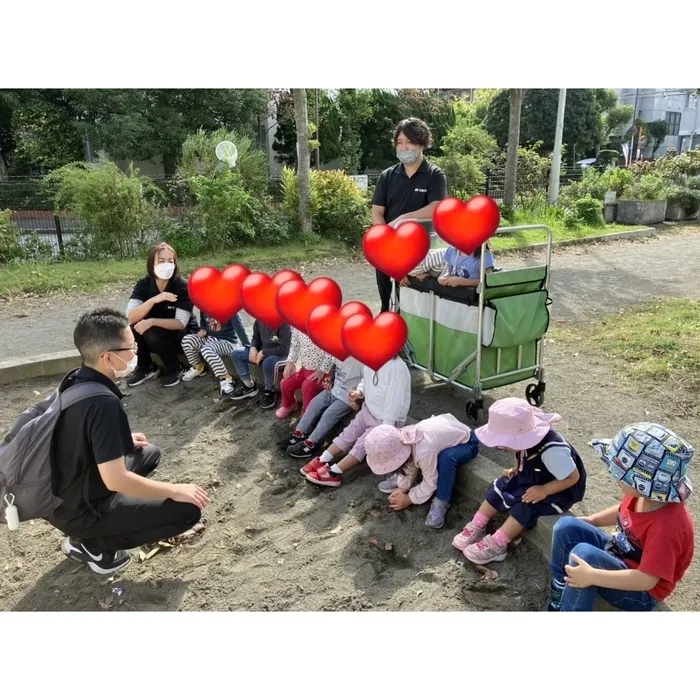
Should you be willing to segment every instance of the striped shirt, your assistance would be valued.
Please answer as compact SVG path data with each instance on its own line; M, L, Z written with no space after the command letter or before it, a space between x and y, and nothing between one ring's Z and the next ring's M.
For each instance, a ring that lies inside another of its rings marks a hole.
M431 250L421 263L412 270L409 274L409 276L414 276L426 274L436 277L440 276L446 267L445 256L446 249L438 249L436 250Z

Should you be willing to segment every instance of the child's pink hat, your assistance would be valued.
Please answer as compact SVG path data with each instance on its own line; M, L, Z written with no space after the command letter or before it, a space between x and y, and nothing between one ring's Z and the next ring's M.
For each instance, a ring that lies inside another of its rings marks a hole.
M371 430L366 439L364 446L366 454L366 460L371 469L375 474L382 475L396 471L407 461L411 454L411 445L416 444L421 438L421 431L414 425L399 429L393 426L384 424L378 426Z
M551 428L551 424L562 419L558 414L547 414L529 404L526 400L511 397L496 401L490 408L488 424L475 430L477 437L481 443L488 447L505 447L520 451L529 449L536 446L545 436Z

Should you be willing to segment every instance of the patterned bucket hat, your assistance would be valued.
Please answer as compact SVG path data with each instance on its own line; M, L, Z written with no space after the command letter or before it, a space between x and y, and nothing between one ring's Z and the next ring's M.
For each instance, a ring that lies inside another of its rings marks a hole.
M686 501L692 493L692 483L686 474L694 453L693 446L669 429L658 424L644 422L630 425L621 430L613 440L593 440L590 444L607 466L609 472L614 479L634 488L644 497L655 501L680 503Z

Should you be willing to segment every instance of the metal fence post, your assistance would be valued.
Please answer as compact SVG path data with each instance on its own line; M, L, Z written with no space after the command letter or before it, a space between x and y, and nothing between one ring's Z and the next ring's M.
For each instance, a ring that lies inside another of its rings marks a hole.
M58 242L59 252L60 257L64 257L64 245L62 235L62 231L61 227L60 218L55 212L54 215L54 219L57 238Z

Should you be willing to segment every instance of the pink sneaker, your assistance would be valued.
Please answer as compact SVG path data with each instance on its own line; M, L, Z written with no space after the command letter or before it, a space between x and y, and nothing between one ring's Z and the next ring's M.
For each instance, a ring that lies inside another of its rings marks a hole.
M484 565L493 562L499 562L505 560L507 553L507 547L499 547L493 540L492 535L486 535L482 540L473 544L467 546L463 551L464 556L471 562L475 564Z
M453 539L452 544L457 550L462 551L468 546L482 539L485 533L485 528L478 528L470 521L464 528L461 533L457 534Z
M298 409L298 402L294 401L296 402L291 406L286 408L282 406L279 407L275 413L276 417L282 419L286 418Z

